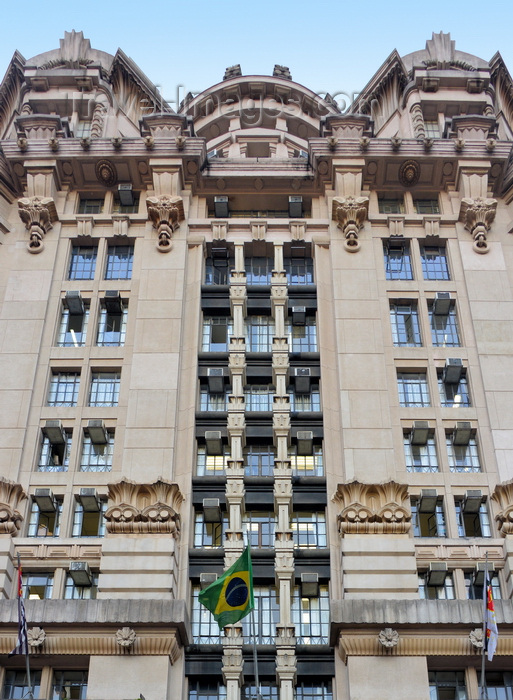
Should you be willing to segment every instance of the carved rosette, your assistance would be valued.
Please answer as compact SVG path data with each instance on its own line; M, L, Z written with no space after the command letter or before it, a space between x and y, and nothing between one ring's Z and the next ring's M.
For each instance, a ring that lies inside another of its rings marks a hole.
M29 252L34 253L39 253L44 249L43 239L47 232L51 229L53 224L58 218L55 205L53 198L36 196L18 199L19 215L30 235L30 239L27 245Z
M483 629L479 627L472 630L469 634L469 639L473 647L478 650L481 650L483 646Z
M127 626L117 630L115 636L117 644L124 649L128 649L133 646L136 640L136 632L131 628Z
M112 534L170 534L177 539L180 532L180 517L178 511L184 498L176 484L160 480L151 484L141 484L128 480L122 480L115 484L110 484L108 498L113 502L107 510L105 516L107 531Z
M17 509L20 502L28 497L27 496L21 485L5 479L0 478L0 534L8 534L13 535L17 533L24 518Z
M345 247L348 252L357 252L360 247L360 243L358 239L358 234L364 223L368 213L369 199L366 197L336 197L333 199L332 212L332 219L337 222L338 226L342 231L345 237Z
M406 485L391 481L383 484L373 485L354 481L348 484L340 484L332 500L341 505L342 509L338 517L339 531L342 537L346 534L407 534L411 525L411 512L409 507L408 490Z
M474 247L475 252L483 254L488 252L487 235L495 218L497 205L497 200L490 198L486 199L478 197L474 199L468 198L462 199L460 208L459 221L463 222L465 227L470 233L474 240Z
M381 630L378 636L378 640L381 645L387 649L391 649L398 645L399 639L399 635L397 631L389 627Z
M173 232L179 227L180 223L184 218L184 208L182 198L177 196L162 195L157 197L149 197L146 201L149 219L157 231L158 237L157 249L161 252L168 252L172 249L171 240Z
M28 630L27 635L27 639L29 647L39 650L42 648L46 639L46 634L43 628L37 627L33 627Z
M491 498L498 503L500 510L495 519L496 519L499 531L505 536L513 534L513 479L496 486Z

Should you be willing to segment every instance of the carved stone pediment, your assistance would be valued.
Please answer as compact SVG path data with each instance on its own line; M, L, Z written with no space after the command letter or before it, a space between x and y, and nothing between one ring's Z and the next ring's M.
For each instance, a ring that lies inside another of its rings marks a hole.
M27 496L21 485L5 479L0 478L0 534L9 534L13 535L17 533L24 518L17 509L20 502L28 497Z
M38 253L42 251L44 246L43 241L45 235L51 229L54 222L58 219L55 204L53 198L49 197L44 197L34 196L32 197L22 198L18 200L19 215L27 230L30 234L30 239L28 245L28 250L33 253Z
M500 506L500 511L495 518L498 524L498 529L504 536L513 534L513 480L508 481L497 485L491 497Z
M474 250L480 253L484 253L488 252L487 234L495 218L497 206L497 200L489 198L484 198L478 197L474 199L468 198L462 198L459 216L459 221L463 222L465 227L470 233L474 240Z
M359 232L362 227L367 216L369 201L368 197L334 197L332 207L332 219L337 222L345 237L345 247L350 252L356 252L360 246L358 239Z
M392 481L382 484L366 484L356 481L346 484L340 484L333 498L334 502L340 504L342 508L338 517L339 529L342 536L346 534L404 534L409 531L411 523L411 514L409 503L407 486Z
M105 514L106 526L109 533L116 534L120 533L125 534L141 533L154 534L170 534L177 539L180 531L180 517L178 512L182 502L183 497L177 485L160 479L152 484L141 484L125 479L117 483L109 485L109 507Z
M173 232L179 227L180 223L184 218L184 212L183 199L177 196L162 195L155 197L149 197L146 201L149 220L151 220L154 228L157 230L158 238L157 249L162 252L169 252L171 249L171 240Z

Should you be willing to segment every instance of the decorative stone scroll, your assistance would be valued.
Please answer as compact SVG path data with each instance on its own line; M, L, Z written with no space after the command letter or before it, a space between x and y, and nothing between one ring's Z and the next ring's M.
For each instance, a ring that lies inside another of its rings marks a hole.
M495 518L497 522L499 531L505 536L513 534L513 480L508 481L497 485L491 497L495 501L499 504L500 511Z
M179 227L180 223L184 218L184 208L182 198L177 196L162 195L155 197L149 197L146 201L149 219L157 231L158 237L157 249L161 252L168 252L172 249L171 240L173 232Z
M30 239L27 245L29 252L34 253L41 253L44 247L43 239L47 232L51 229L53 224L58 218L54 201L52 197L43 197L36 196L18 199L19 215L30 235Z
M160 479L152 484L141 484L124 479L117 483L109 485L108 499L114 503L107 509L105 516L107 531L112 534L170 534L175 538L179 538L180 528L180 517L178 512L182 502L183 497L177 485Z
M357 252L360 247L360 243L358 239L359 232L363 225L368 213L369 199L366 197L336 197L333 199L332 212L332 219L337 222L345 237L345 247L348 252Z
M28 497L20 484L1 478L0 479L0 534L16 534L20 528L23 517L17 509L20 502Z
M490 198L486 199L479 197L474 199L468 198L462 199L460 208L459 221L463 222L466 228L470 233L474 239L474 243L473 247L475 252L483 254L488 252L487 234L495 218L497 204L497 200Z
M411 525L411 512L409 507L408 490L406 484L399 484L393 481L382 484L363 484L357 481L346 484L340 484L333 498L333 502L341 504L342 509L338 517L339 531L342 536L346 534L407 534Z

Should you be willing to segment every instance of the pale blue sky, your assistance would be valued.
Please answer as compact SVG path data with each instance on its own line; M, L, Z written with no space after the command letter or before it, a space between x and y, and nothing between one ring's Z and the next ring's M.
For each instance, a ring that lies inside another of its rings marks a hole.
M457 48L489 60L498 49L513 74L513 44L511 37L513 6L499 10L498 2L488 5L476 0L431 0L426 3L370 0L366 3L343 0L320 0L316 2L301 0L259 0L258 4L221 0L182 2L159 0L144 3L131 0L89 0L85 3L44 3L39 0L26 0L23 4L5 3L2 9L2 26L0 30L0 76L4 75L15 48L26 58L56 48L65 31L82 30L93 47L113 54L121 47L161 89L165 98L173 102L182 99L187 91L198 92L220 81L227 66L240 62L243 74L271 74L275 63L289 66L294 80L319 93L351 93L362 88L395 47L403 55L421 49L434 31L450 32Z

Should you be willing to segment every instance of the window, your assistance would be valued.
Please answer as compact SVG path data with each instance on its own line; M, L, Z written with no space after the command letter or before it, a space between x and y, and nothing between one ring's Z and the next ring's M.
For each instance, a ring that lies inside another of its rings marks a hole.
M275 388L269 385L251 385L245 388L245 410L251 412L268 412L272 411Z
M393 342L395 346L421 346L422 342L419 324L416 302L404 303L391 301L390 304L390 314Z
M67 576L65 585L64 594L64 599L78 599L82 600L96 599L97 595L98 581L98 574L92 574L92 584L89 586L77 586L70 575Z
M50 700L85 700L87 691L87 685L88 675L87 671L67 671L54 671L54 675L52 693Z
M293 535L294 546L302 549L315 548L327 548L325 512L313 512L293 512L291 516L291 527Z
M197 468L196 472L198 476L214 476L223 475L225 472L227 464L227 458L229 457L229 453L220 455L208 455L206 448L203 444L202 446L198 446L197 453Z
M402 198L388 198L379 196L378 201L379 213L386 214L397 214L404 213L404 204Z
M83 313L77 314L71 314L68 308L63 307L62 312L57 341L57 345L61 347L79 347L85 345L86 334L89 316L89 308L86 306Z
M80 372L59 372L52 375L50 383L48 398L47 402L48 406L65 406L72 407L77 405L80 380Z
M315 681L307 683L298 682L296 686L295 693L296 700L332 700L332 686L331 681L321 682Z
M225 315L220 317L205 317L203 321L203 327L202 350L212 352L227 352L229 348L229 340L233 333L233 320Z
M471 406L471 402L465 373L461 375L459 382L455 383L447 383L443 381L442 373L439 373L438 378L438 382L441 405L444 407L450 407L454 408Z
M465 685L465 675L463 671L428 671L429 678L430 700L467 700L467 695Z
M91 386L90 391L89 406L103 407L106 406L117 406L119 397L120 376L120 372L93 372L91 378Z
M60 533L60 520L62 512L63 503L61 499L54 499L55 506L54 510L46 512L41 511L35 500L32 503L27 537L58 537Z
M249 445L244 450L244 458L245 476L272 476L274 471L275 450L273 446L269 445Z
M85 120L79 120L76 124L74 128L73 134L75 138L85 138L90 136L91 130L91 121Z
M214 549L224 547L225 532L228 528L228 518L227 513L223 512L221 522L215 523L209 523L205 522L203 513L195 513L194 548L203 548Z
M425 215L440 214L440 209L439 202L438 198L417 198L413 200L416 213L421 215ZM426 277L425 279L430 279Z
M205 285L228 285L230 281L230 272L234 266L234 259L225 256L216 256L206 258L205 265Z
M258 511L246 511L243 520L243 527L247 534L250 546L254 548L273 548L275 539L275 528L276 520L274 512Z
M433 313L433 302L428 302L428 310L432 335L432 343L434 346L449 347L460 346L459 330L459 326L455 306L451 306L448 313Z
M296 639L298 644L308 644L312 645L321 644L327 644L329 637L329 622L330 618L328 586L323 584L319 588L319 596L311 598L307 597L301 597L300 587L294 587L291 613L292 621L295 626Z
M273 337L275 333L274 319L268 316L251 316L246 319L246 340L248 352L272 352Z
M243 634L246 643L252 643L255 635L253 633L253 617L256 630L256 644L274 644L276 633L276 626L279 621L279 606L277 600L277 594L274 586L254 586L254 601L255 607L253 612L242 620Z
M199 603L198 596L200 591L200 587L193 587L193 596L191 616L191 624L194 643L199 644L221 644L221 635L222 631L219 627L212 614L207 608Z
M279 695L278 688L274 680L260 680L259 689L259 694L257 694L257 688L254 682L253 683L245 684L241 689L241 700L253 700L257 698L260 700L278 700Z
M68 470L71 445L71 434L67 431L62 431L62 442L51 442L47 435L43 435L40 457L38 467L38 471L53 472L66 471Z
M486 689L488 697L488 700L513 700L513 673L510 671L501 671L497 672L485 672Z
M53 573L45 572L40 572L36 573L28 573L23 575L22 580L22 586L23 598L28 599L48 599L52 597L53 583Z
M449 462L450 470L456 472L480 472L481 468L477 444L475 438L470 438L468 445L455 445L451 436L447 436L446 442Z
M291 461L292 472L293 476L324 476L322 446L318 445L313 445L313 455L298 455L296 446L292 446L289 450L288 456Z
M114 197L112 211L114 213L125 214L138 213L139 207L139 200L140 198L139 193L132 193L133 203L128 205L126 204L122 205L118 193Z
M108 247L106 268L105 273L105 279L110 280L131 279L132 275L132 269L134 249L132 245L116 245Z
M465 508L465 499L460 499L456 498L455 503L456 515L458 527L458 537L491 537L492 535L488 508L486 502L482 502L478 512L471 512Z
M207 386L200 386L200 402L199 409L200 411L215 412L219 411L223 412L227 410L229 391L227 388L224 393L210 393Z
M440 138L440 133L439 124L437 119L432 120L424 119L424 125L426 138Z
M421 599L426 599L449 600L455 599L455 595L453 577L451 573L446 573L443 585L429 585L429 572L425 573L419 574L419 595Z
M291 323L286 324L286 328L285 332L288 337L288 341L290 352L294 353L303 352L317 352L317 344L316 321L315 317L307 315L305 325L294 325Z
M475 579L476 579L474 572L465 572L464 577L465 577L466 595L467 599L476 600L483 600L484 586L484 575L482 583L478 584ZM492 595L494 600L498 600L502 599L499 577L497 573L492 571L493 572L489 572L489 576L492 589Z
M400 406L407 407L421 407L430 406L430 398L427 380L426 373L414 373L398 372L397 376Z
M98 328L97 346L123 346L125 342L127 315L127 310L121 301L120 311L114 311L108 310L102 303Z
M205 683L201 681L195 681L189 678L189 700L226 700L226 687L218 683Z
M103 212L104 201L103 198L94 198L80 197L78 212L80 214L98 214Z
M112 432L107 432L107 443L93 443L89 435L84 435L82 453L80 463L80 471L99 472L106 472L111 471L114 442L114 436Z
M446 537L446 532L445 519L442 499L437 499L433 510L430 506L427 510L423 505L421 499L411 499L412 526L413 524L414 537Z
M309 394L296 394L293 388L288 391L290 403L290 410L293 412L320 412L321 410L319 386L313 385Z
M271 283L272 271L274 266L274 262L272 258L260 257L251 257L249 258L245 258L246 281L248 285L270 285Z
M2 696L3 700L21 700L27 697L29 689L26 671L6 670L4 685ZM41 675L41 671L35 671L31 669L31 680L32 690L34 698L39 698L40 693Z
M310 285L314 283L313 270L313 261L311 258L303 257L285 257L284 262L284 266L287 278L288 285Z
M390 239L384 242L384 258L386 277L387 280L413 280L413 274L411 262L409 242L399 239Z
M105 524L104 515L107 509L107 500L99 500L97 510L84 510L83 505L77 501L75 505L72 533L72 537L104 537L105 533Z
M426 444L412 444L410 434L404 436L404 447L406 466L407 472L436 472L439 470L435 440L434 436L428 436Z
M94 279L97 254L97 248L92 246L84 247L86 246L73 245L72 247L68 278L71 280L90 280Z
M424 244L420 246L421 259L423 274L425 280L450 280L450 277L445 246L429 246Z

